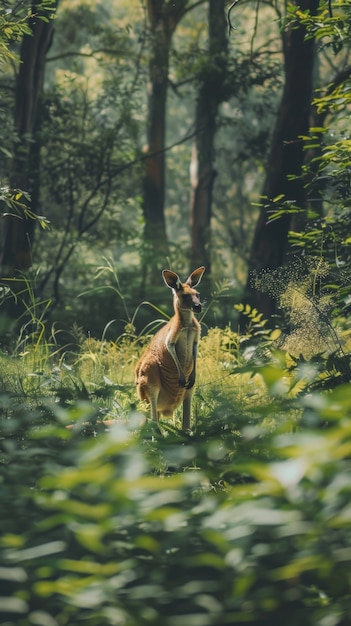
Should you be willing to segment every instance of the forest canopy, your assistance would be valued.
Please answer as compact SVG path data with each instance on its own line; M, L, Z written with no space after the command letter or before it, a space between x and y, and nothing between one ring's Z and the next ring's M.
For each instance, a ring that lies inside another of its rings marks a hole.
M202 263L207 266L207 294L218 281L227 280L231 301L243 299L269 316L277 311L277 299L257 288L262 270L276 271L294 257L301 258L303 247L319 249L327 231L338 244L336 255L346 263L345 237L339 231L347 228L348 159L349 59L349 3L308 1L264 4L205 1L61 2L6 2L1 9L1 117L2 149L1 173L3 205L1 262L3 278L14 279L23 273L35 283L36 298L49 303L52 318L71 325L78 315L84 326L99 334L121 305L112 296L108 274L95 271L108 259L115 264L126 297L133 307L160 283L160 269L174 265L184 273ZM107 314L104 320L97 321L100 305ZM93 288L94 296L87 294L87 284ZM8 304L10 318L17 314Z

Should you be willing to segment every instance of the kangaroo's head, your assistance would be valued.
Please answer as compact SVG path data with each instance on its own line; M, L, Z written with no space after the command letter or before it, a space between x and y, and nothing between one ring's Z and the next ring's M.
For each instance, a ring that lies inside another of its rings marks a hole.
M162 270L163 278L167 286L172 289L174 296L174 307L183 310L190 310L197 313L201 312L201 303L199 299L199 292L194 289L200 282L205 269L206 268L202 266L193 271L184 283L182 283L178 275L174 272L170 270Z

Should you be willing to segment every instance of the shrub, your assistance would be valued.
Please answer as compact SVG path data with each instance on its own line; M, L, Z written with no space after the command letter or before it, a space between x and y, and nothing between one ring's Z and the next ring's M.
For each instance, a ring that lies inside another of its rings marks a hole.
M150 430L150 424L135 430L137 415L131 415L129 425L118 424L96 438L83 439L65 426L73 421L86 422L96 411L91 403L78 403L67 409L48 402L45 425L38 413L18 410L11 420L2 421L0 493L2 505L1 532L2 624L9 626L84 624L91 626L159 624L170 626L186 623L190 626L237 624L346 625L351 618L350 585L350 432L351 403L350 384L342 385L327 393L316 392L290 397L286 385L286 372L271 364L262 364L254 371L267 389L267 400L253 410L250 421L235 413L225 400L215 409L206 434L184 435L169 431L166 438ZM278 410L286 418L266 427Z

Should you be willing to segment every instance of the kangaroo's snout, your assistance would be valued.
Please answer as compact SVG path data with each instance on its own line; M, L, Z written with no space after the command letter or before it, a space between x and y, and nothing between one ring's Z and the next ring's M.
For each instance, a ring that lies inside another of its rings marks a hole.
M199 299L197 297L196 299L194 298L193 302L192 309L194 312L199 313L202 311L202 305Z

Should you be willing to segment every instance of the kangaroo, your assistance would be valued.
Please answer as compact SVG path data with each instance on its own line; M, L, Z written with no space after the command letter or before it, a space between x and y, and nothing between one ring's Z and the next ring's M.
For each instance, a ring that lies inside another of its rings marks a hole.
M139 398L150 405L151 418L158 423L161 415L172 418L174 410L183 403L183 409L182 430L190 430L191 410L192 398L196 375L196 365L198 344L200 337L201 327L194 314L201 312L201 305L198 292L194 289L201 281L205 268L202 266L192 272L184 284L178 275L170 270L163 270L162 275L166 284L173 292L174 316L154 336L145 352L141 357L136 367L136 382Z

